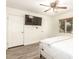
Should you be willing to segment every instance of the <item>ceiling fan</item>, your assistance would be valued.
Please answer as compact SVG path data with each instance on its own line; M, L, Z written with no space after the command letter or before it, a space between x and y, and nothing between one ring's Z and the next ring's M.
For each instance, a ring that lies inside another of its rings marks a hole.
M60 1L56 0L55 2L50 3L50 6L42 4L39 5L43 6L48 7L51 7L43 12L46 12L52 9L53 7L53 11L56 9L67 9L67 7L61 7L63 6L59 7L61 6L57 6L59 2Z

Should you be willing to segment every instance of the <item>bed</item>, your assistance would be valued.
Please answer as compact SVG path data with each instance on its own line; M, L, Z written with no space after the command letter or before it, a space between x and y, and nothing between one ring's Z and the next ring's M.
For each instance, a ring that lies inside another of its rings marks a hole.
M73 59L73 54L72 49L73 51L72 46L72 36L66 35L62 35L64 36L61 36L50 38L43 40L40 41L40 54L46 59Z

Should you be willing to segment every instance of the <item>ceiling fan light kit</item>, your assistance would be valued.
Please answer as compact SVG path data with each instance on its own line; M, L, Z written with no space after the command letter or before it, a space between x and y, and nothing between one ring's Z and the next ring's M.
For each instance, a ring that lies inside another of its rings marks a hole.
M54 12L56 8L57 9L67 9L66 5L65 7L59 6L57 6L59 2L60 1L56 0L55 2L50 3L50 6L42 4L39 5L43 6L48 7L50 8L44 11L45 12L46 12L52 9L53 9Z

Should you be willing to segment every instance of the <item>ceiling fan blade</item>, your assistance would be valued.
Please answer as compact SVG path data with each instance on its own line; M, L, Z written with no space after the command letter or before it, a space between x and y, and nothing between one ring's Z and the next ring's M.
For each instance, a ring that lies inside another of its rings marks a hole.
M43 6L50 7L50 6L42 4L39 5Z
M56 0L55 3L58 4L59 2L60 1Z
M67 7L56 7L54 8L61 9L67 9Z
M50 4L52 8L55 8L57 5L59 1L57 0L54 2L53 2Z
M56 7L59 2L58 0L55 1L55 6L53 7Z
M45 12L46 12L52 9L50 8L44 11Z

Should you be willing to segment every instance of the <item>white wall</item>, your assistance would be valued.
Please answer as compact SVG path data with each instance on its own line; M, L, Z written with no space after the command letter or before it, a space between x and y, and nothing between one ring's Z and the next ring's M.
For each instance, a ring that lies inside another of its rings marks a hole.
M68 11L62 14L59 14L54 16L54 19L55 21L54 21L55 22L53 26L55 25L55 27L54 28L57 30L54 30L55 31L55 34L54 34L53 37L54 35L63 35L64 33L59 33L59 21L60 19L65 19L65 18L73 17L73 11ZM52 28L51 30L53 29L53 27ZM52 32L52 31L51 31ZM57 34L56 34L57 33Z
M68 12L63 14L59 14L54 16L48 16L36 13L29 11L25 10L27 11L18 10L20 9L11 8L7 7L7 15L16 15L24 17L26 15L24 14L29 14L30 15L42 17L42 26L31 26L27 25L29 26L24 25L24 43L25 45L37 42L42 39L44 39L50 37L56 36L58 33L60 36L59 31L59 19L70 17L72 17L72 12ZM38 29L35 28L38 27Z
M56 22L54 18L50 16L43 15L29 11L25 10L27 11L23 11L18 9L7 7L7 16L10 15L14 15L23 17L26 15L24 14L29 14L30 15L42 17L42 26L31 26L27 25L29 26L24 25L24 43L25 45L37 42L42 39L44 39L50 37L54 35L54 33L57 33L56 26L55 27ZM35 28L38 27L38 29Z

